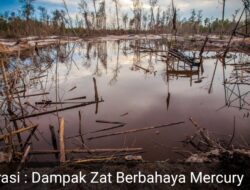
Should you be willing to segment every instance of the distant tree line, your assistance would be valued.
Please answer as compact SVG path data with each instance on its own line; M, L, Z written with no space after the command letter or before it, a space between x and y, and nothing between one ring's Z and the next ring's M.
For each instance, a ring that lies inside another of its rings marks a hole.
M57 9L49 13L46 8L41 6L35 9L35 0L19 0L22 9L17 12L8 12L0 13L0 35L7 37L15 37L31 35L58 35L73 34L86 35L109 33L119 34L130 33L157 33L162 32L181 34L230 34L237 22L237 18L239 17L239 10L235 10L230 19L225 19L225 8L226 0L222 0L222 18L204 18L202 10L198 10L192 9L188 18L180 18L179 11L175 6L173 0L169 6L165 7L160 7L158 4L158 0L148 0L148 4L150 5L150 9L144 9L142 0L132 0L132 11L128 12L122 11L119 0L112 0L112 5L116 15L108 19L107 13L106 0L99 1L95 0L88 1L86 0L81 0L78 6L79 14L76 14L75 18L71 18L68 12L67 6L64 0L61 1L64 2L65 8L61 10ZM248 25L249 19L249 11L246 11L245 16L245 22L241 22L240 25ZM242 0L248 8L249 10L249 0Z

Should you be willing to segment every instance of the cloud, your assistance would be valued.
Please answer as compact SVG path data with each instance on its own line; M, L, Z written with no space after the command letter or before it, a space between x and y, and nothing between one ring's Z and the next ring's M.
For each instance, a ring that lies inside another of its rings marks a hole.
M207 17L212 18L221 17L222 5L220 0L173 0L176 6L179 11L178 11L180 18L189 18L191 13L191 9L203 10L203 18ZM239 0L226 0L226 9L225 14L226 18L232 18L232 15L236 9L242 8L242 2L239 2ZM119 4L120 13L129 12L129 15L132 15L133 1L131 0L118 0ZM77 13L79 13L78 6L80 0L65 0L71 16L74 18ZM63 0L37 0L38 3L44 4L49 7L63 6ZM106 4L106 9L108 20L109 17L113 18L113 14L115 13L115 8L113 0L105 0ZM158 5L161 11L167 10L169 5L171 5L171 0L158 0ZM144 10L150 10L149 0L140 0L143 6L142 6ZM85 0L88 4L90 9L93 11L93 4L92 0ZM99 3L99 2L104 0L97 0L97 8Z

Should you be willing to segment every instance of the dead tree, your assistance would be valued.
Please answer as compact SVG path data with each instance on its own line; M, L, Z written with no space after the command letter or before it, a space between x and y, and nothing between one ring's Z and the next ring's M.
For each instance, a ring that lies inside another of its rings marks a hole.
M119 20L118 9L118 5L119 1L118 3L119 0L113 0L113 2L115 3L116 17L117 27L118 31L120 29Z

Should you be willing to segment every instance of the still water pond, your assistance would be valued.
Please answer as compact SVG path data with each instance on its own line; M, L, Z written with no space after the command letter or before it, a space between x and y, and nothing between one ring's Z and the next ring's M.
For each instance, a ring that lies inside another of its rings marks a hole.
M96 80L98 95L105 101L99 103L97 112L95 104L84 107L76 108L53 114L32 118L31 122L39 124L39 134L42 138L32 140L34 150L45 149L52 149L49 125L54 125L58 130L58 121L57 116L64 117L65 125L66 148L82 148L82 138L66 138L79 135L79 125L81 128L84 142L88 148L111 148L142 147L144 151L143 158L147 160L162 160L179 158L179 154L174 153L176 149L186 150L188 148L183 146L182 141L195 132L194 128L189 120L191 116L203 127L207 129L214 136L228 141L232 135L234 126L233 121L235 116L236 124L236 132L234 143L243 145L249 142L250 137L249 114L250 105L249 84L245 84L250 73L238 69L236 77L234 64L249 63L249 57L241 53L230 53L231 57L226 59L227 65L223 71L223 65L220 61L216 64L215 52L204 52L203 68L195 68L191 71L176 60L171 59L167 65L164 59L164 53L146 52L130 46L133 45L144 46L146 42L154 48L164 50L164 46L155 41L150 42L140 41L101 41L97 42L78 42L39 51L39 58L26 59L27 65L32 60L34 65L38 65L42 62L52 62L50 66L43 64L44 72L39 74L42 78L36 79L31 78L38 75L30 70L25 79L32 86L27 94L49 92L48 96L30 97L23 100L33 105L44 100L58 101L66 102L73 98L86 96L86 100L75 100L75 102L95 101L95 96L93 76ZM152 126L183 121L185 124L139 132L88 140L89 137ZM126 123L118 128L95 133L91 132L117 126L117 124L98 123L97 120L101 120ZM38 106L43 111L72 105L72 104ZM32 158L45 161L53 157L39 156ZM188 51L184 53L191 56L196 52ZM238 82L239 75L245 80ZM79 110L81 114L81 125L79 121ZM229 84L223 85L226 80Z

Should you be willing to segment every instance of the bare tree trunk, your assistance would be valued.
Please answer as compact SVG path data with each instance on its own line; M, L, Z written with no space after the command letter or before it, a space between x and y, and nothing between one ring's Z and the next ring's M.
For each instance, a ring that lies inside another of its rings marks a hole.
M118 31L120 27L119 24L118 10L118 2L117 1L119 0L114 0L116 10L116 14L117 26Z
M222 21L224 21L225 13L225 1L227 0L223 0L223 4L222 17Z
M248 32L248 11L249 10L245 9L245 16L246 16L245 21L246 29L245 27L246 34L247 36Z
M93 22L94 25L95 30L96 28L97 21L97 17L96 4L96 0L93 0L94 9L95 17L94 15L95 19L94 17L94 24Z
M222 6L222 18L221 22L222 20L221 25L221 32L220 36L222 37L224 29L224 25L225 11L225 1L227 0L221 0L223 1L222 4L223 8Z

